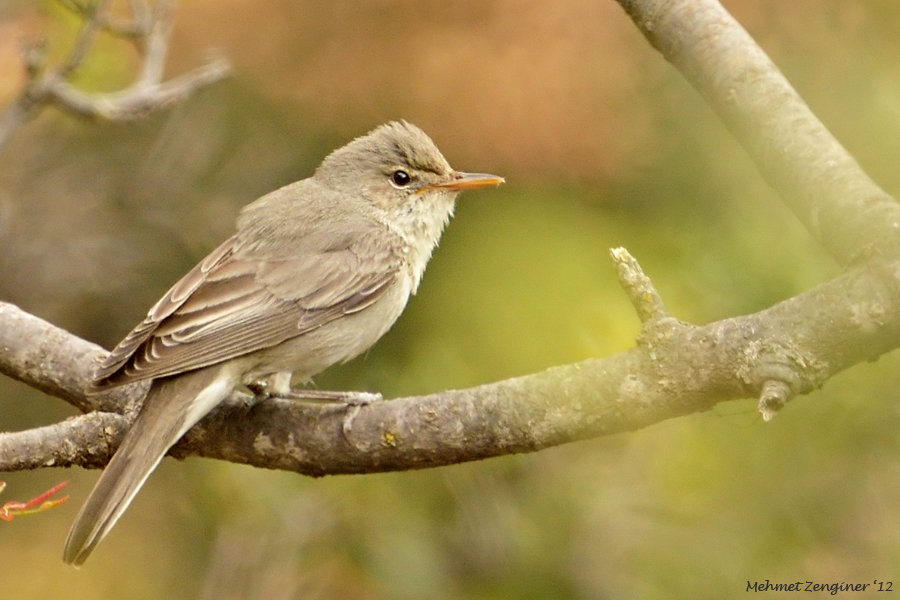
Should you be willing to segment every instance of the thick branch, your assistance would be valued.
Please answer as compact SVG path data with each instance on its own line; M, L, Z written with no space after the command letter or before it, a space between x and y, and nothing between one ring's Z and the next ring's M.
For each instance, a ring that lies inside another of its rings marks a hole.
M95 410L110 412L121 411L121 407L131 405L141 391L128 388L95 397L86 398L84 391L100 356L105 354L102 348L81 339L8 303L0 302L0 372L48 394L65 400L83 412Z
M816 239L845 265L877 246L895 249L900 239L900 205L869 178L854 159L820 122L760 47L716 0L617 0L648 40L703 96L750 155L763 176L781 196Z
M584 438L636 429L665 419L709 409L718 402L761 393L761 407L767 417L791 396L813 390L837 372L900 346L900 261L894 253L866 253L872 244L892 248L899 221L897 204L866 177L857 164L817 121L764 54L719 5L712 1L619 0L648 38L706 96L753 157L765 177L783 195L813 234L842 261L869 255L843 275L808 292L756 314L693 328L670 317L649 281L625 255L616 254L622 277L645 325L638 347L626 353L473 388L375 403L361 408L348 435L342 410L273 399L252 407L247 397L236 394L195 427L172 451L178 457L194 454L315 475L411 469L534 450ZM128 406L142 391L126 387L115 397L85 398L81 392L100 349L14 308L0 303L0 371L61 397L84 409ZM98 466L111 454L126 420L101 416L68 421L45 430L50 441L81 434L100 440L91 450L74 455L61 444L34 445L32 431L0 436L0 470L48 464Z
M15 433L0 433L0 463L6 471L34 469L62 465L79 464L101 468L108 462L111 448L117 448L129 424L124 416L103 412L93 412L52 425Z
M572 441L636 429L677 416L708 410L718 402L756 395L767 381L780 380L795 393L807 393L841 370L900 346L900 261L882 265L873 261L799 296L752 315L695 327L662 316L659 327L648 327L638 348L612 357L553 368L543 372L463 390L379 402L363 407L355 418L350 436L343 434L344 411L333 407L270 399L252 407L247 396L236 394L200 423L171 452L178 457L197 455L314 475L412 469L470 461L503 454L532 451ZM45 391L66 390L82 408L95 402L79 396L95 359L102 354L97 348L9 305L0 305L0 346L6 355L0 369ZM102 449L96 446L77 457L54 446L25 445L28 432L0 437L0 471L42 464L100 466ZM111 455L125 422L104 421L102 441ZM99 425L70 420L60 425L71 435L95 436ZM42 344L39 352L27 350L37 339ZM140 396L141 390L125 390L126 396ZM24 452L39 453L23 461ZM38 354L42 368L34 364Z

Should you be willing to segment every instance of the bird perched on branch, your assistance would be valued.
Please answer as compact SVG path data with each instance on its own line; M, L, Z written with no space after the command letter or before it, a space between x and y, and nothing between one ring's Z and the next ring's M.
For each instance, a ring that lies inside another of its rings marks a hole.
M277 397L313 397L353 404L372 398L361 393L293 391L292 378L304 382L331 365L352 359L370 347L391 327L417 289L427 263L452 213L460 191L501 184L500 176L455 172L429 137L416 126L403 121L387 123L328 155L312 176L265 195L241 210L236 232L175 284L99 366L90 390L91 394L144 379L153 381L134 422L76 518L66 541L63 561L80 566L119 519L165 454L190 428L241 385Z

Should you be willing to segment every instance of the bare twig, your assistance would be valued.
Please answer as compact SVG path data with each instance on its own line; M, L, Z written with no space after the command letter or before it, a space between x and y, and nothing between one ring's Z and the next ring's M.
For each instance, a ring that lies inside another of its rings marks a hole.
M205 65L167 82L162 82L165 62L172 26L175 0L159 0L152 13L145 2L132 0L133 23L130 27L107 18L108 0L100 0L94 4L82 4L72 0L60 0L68 8L85 16L85 22L69 56L56 69L47 69L41 44L32 44L24 49L24 59L29 79L21 95L0 117L0 150L20 126L39 108L46 105L53 105L64 111L77 116L118 122L134 119L184 100L199 90L221 80L229 75L231 70L229 63L222 57L210 59ZM102 94L86 93L73 86L68 80L84 62L100 28L130 38L146 49L143 65L135 83L121 92Z
M152 18L149 8L144 0L130 0L132 19L117 18L106 13L98 15L95 17L100 28L107 32L119 37L131 39L140 43L148 34L152 25ZM73 0L57 0L62 6L83 17L89 18L93 8L88 4L82 4Z
M147 50L143 66L143 70L137 84L138 86L151 88L162 80L165 61L168 50L168 46L173 24L175 0L158 0L152 26L147 37Z
M122 92L107 94L89 94L81 91L59 78L43 78L42 96L53 100L60 109L79 116L117 122L131 120L182 101L201 89L226 77L230 72L230 66L225 59L216 59L191 72L159 85L134 86Z
M624 247L610 249L610 254L616 266L620 284L626 292L642 323L646 323L671 316L665 306L661 297L649 278L645 275L637 261Z
M71 52L65 61L56 69L56 75L61 78L70 77L81 65L85 59L94 41L95 35L99 27L100 20L104 14L110 0L99 0L96 4L85 6L85 20Z

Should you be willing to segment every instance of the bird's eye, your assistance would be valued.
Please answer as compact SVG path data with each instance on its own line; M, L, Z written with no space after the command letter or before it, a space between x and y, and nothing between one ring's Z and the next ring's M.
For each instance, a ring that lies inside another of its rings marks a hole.
M404 187L410 184L411 180L411 176L407 172L403 170L395 170L391 175L391 180L393 184L399 187Z

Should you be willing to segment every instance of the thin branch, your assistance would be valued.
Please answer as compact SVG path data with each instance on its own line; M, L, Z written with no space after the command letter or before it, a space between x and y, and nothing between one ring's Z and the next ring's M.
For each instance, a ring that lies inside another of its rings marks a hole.
M617 269L620 284L626 292L642 323L646 324L658 319L671 318L671 314L667 310L661 297L650 279L646 276L635 258L624 248L615 248L610 251L610 255Z
M47 69L42 44L33 44L24 49L23 56L29 79L20 97L0 115L0 151L15 132L40 106L51 105L76 116L120 122L134 119L184 100L201 89L219 81L230 75L231 67L224 58L213 58L200 67L163 84L162 80L174 14L175 0L162 0L157 4L155 13L151 13L145 2L132 1L133 25L130 29L109 20L106 14L109 0L101 0L95 4L83 5L72 0L60 0L66 7L85 16L85 22L69 56L56 69ZM81 65L89 53L97 31L106 28L120 35L127 30L131 38L147 49L139 76L132 86L120 92L104 94L92 94L81 91L70 83L69 79Z
M81 91L61 79L55 78L44 78L42 96L53 101L62 110L78 116L116 122L128 121L183 101L201 89L221 80L229 75L231 70L229 63L224 59L217 59L193 71L158 85L141 85L130 88L122 92L107 94L89 94Z
M146 2L142 0L130 0L132 19L117 18L106 13L95 16L99 27L110 34L140 42L147 36L152 26L152 16ZM74 13L85 18L90 18L92 8L90 4L84 5L73 0L56 0L63 6Z
M96 33L100 27L99 23L105 12L110 0L100 0L95 4L85 6L84 11L85 19L74 46L68 57L55 72L57 76L63 78L70 77L81 65L87 56L94 41Z
M20 98L6 109L0 113L0 150L1 152L6 142L10 139L13 134L26 120L31 110L33 102L24 93Z
M137 86L144 87L152 87L162 80L165 62L174 19L175 0L158 0L152 26L149 31L147 38L147 50L141 75L138 80Z

